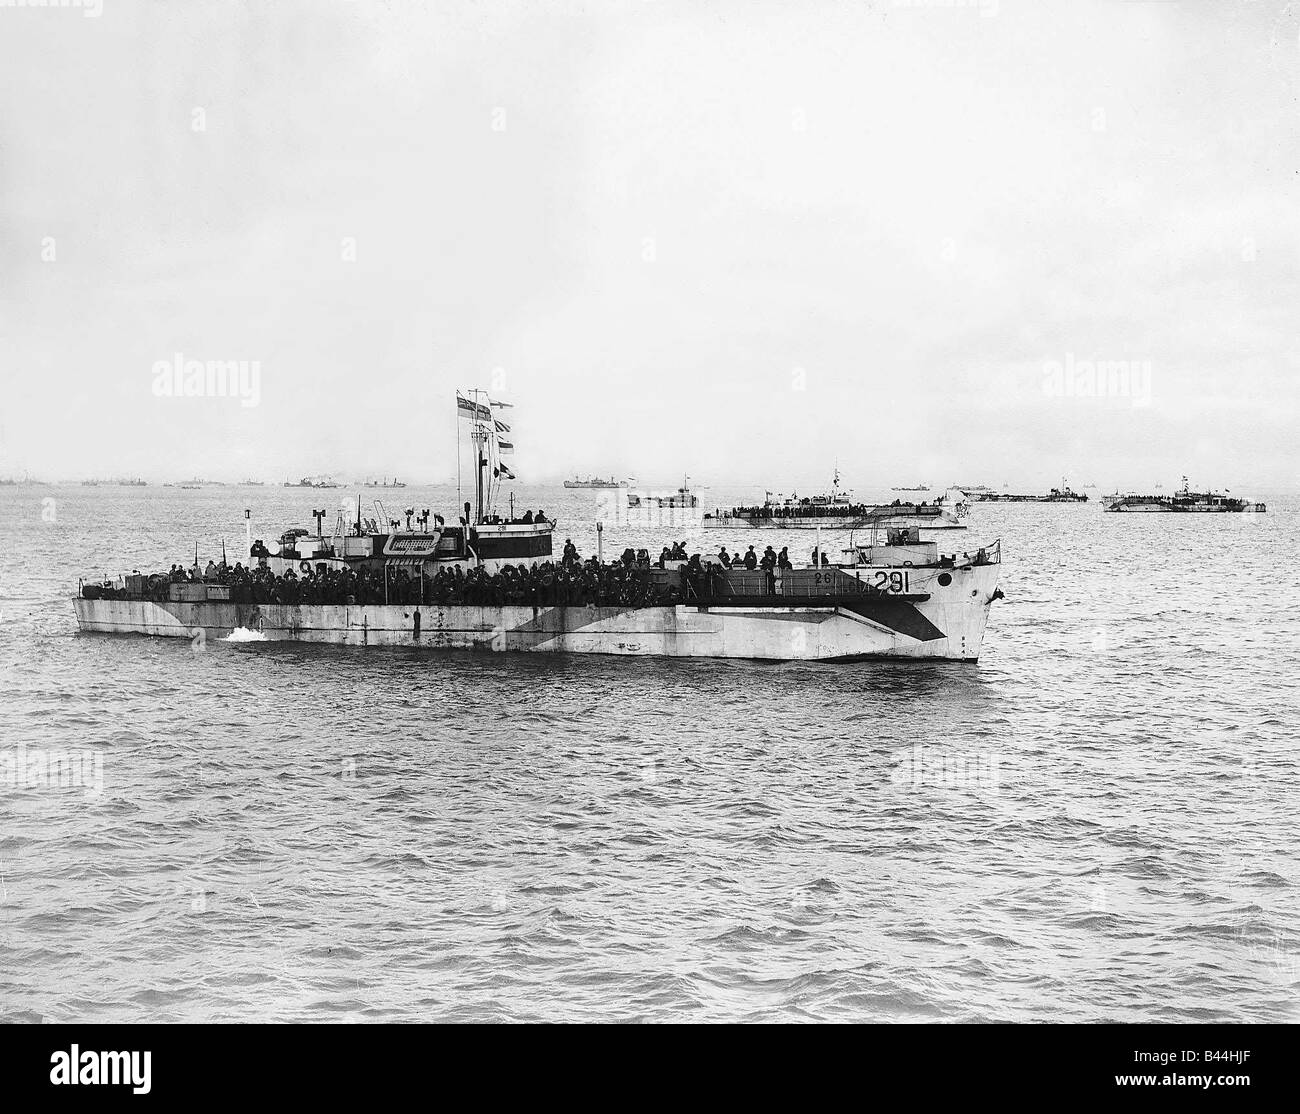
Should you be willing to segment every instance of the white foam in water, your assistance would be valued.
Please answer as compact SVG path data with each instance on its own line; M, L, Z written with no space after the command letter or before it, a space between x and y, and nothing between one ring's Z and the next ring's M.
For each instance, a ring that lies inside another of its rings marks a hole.
M266 641L265 635L260 632L240 627L234 629L224 641L237 642L259 642Z

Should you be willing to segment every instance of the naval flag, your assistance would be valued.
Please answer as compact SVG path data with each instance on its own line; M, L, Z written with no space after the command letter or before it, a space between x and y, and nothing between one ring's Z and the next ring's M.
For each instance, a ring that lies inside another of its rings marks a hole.
M491 414L488 406L465 398L457 391L456 395L457 409L459 417L472 420L491 421Z
M513 454L514 450L513 443L498 437L497 444L498 453L502 455L508 455Z
M496 478L516 479L515 475L503 464L499 464L492 469Z
M494 421L496 432L501 433L507 433L511 432L511 427L498 419Z

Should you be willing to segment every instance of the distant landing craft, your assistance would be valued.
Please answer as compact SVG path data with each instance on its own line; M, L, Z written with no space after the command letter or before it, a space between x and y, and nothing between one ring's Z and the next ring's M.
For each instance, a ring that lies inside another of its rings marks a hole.
M990 492L982 492L974 495L975 501L986 502L1011 502L1015 503L1032 502L1061 503L1083 503L1088 501L1088 495L1073 492L1063 478L1061 488L1053 487L1045 495L1029 494L1014 494Z
M1190 491L1188 478L1184 475L1181 488L1173 495L1156 494L1152 495L1121 494L1117 493L1102 497L1103 511L1115 513L1266 513L1266 504L1231 496L1228 492L1219 493L1213 492L1195 493Z
M689 477L684 477L683 484L675 493L663 495L659 494L631 491L627 492L627 503L629 508L689 509L698 507L698 496L691 491L689 484Z
M874 528L945 530L966 529L963 520L969 512L969 502L963 490L950 489L932 502L896 501L891 504L861 504L853 502L851 492L841 491L837 470L829 493L800 498L796 494L787 499L768 491L762 505L739 506L705 515L701 525L707 529L819 529L854 530Z
M284 482L283 487L298 487L318 489L335 489L341 486L338 482L334 481L332 477L325 475L304 477L296 483Z

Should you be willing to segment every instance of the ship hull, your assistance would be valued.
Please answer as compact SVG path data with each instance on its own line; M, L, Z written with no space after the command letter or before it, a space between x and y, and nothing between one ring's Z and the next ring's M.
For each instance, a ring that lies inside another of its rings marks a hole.
M325 644L356 647L386 646L507 652L560 652L679 657L843 661L877 658L975 661L978 657L998 575L997 564L946 571L952 583L941 589L935 581L941 570L910 570L912 594L904 598L877 597L821 602L790 597L788 607L773 599L729 601L725 604L640 607L467 605L288 605L75 598L74 606L81 631L185 638L224 639L237 630L253 632L264 641Z
M1109 513L1263 513L1262 504L1227 505L1223 504L1197 504L1179 505L1166 502L1146 501L1133 501L1116 503L1105 506L1104 510Z

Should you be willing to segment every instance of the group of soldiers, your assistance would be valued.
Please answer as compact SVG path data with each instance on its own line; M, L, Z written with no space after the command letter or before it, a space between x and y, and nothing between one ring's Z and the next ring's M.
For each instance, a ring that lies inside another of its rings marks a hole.
M854 518L867 517L880 508L876 505L801 501L794 504L760 505L733 508L728 517L772 519L835 517L840 518ZM896 498L888 507L895 508L914 506L920 508L931 506L927 500L918 503L906 502Z
M257 553L257 564L208 562L206 568L173 565L168 573L133 577L133 588L95 587L96 596L166 600L173 582L227 585L231 602L242 604L399 604L557 606L660 606L736 593L726 576L727 570L764 572L768 592L773 591L776 571L793 568L786 546L778 552L768 545L760 558L752 545L745 554L730 555L724 546L713 558L687 553L683 542L665 548L654 564L645 550L626 549L618 560L606 564L593 557L583 560L571 539L566 539L561 560L532 565L503 565L496 571L459 565L423 572L418 565L339 567L322 562L302 561L299 567L273 573L264 553Z
M406 567L339 568L320 562L274 574L267 564L209 564L206 569L173 567L169 572L140 577L138 588L87 585L84 594L98 598L145 598L165 602L172 582L228 585L230 602L241 604L399 604L556 606L583 605L631 607L669 605L723 591L717 564L704 564L696 553L673 574L659 572L629 548L617 562L603 564L593 557L583 561L574 548L563 560L535 565L504 565L496 572L458 565L429 573Z

